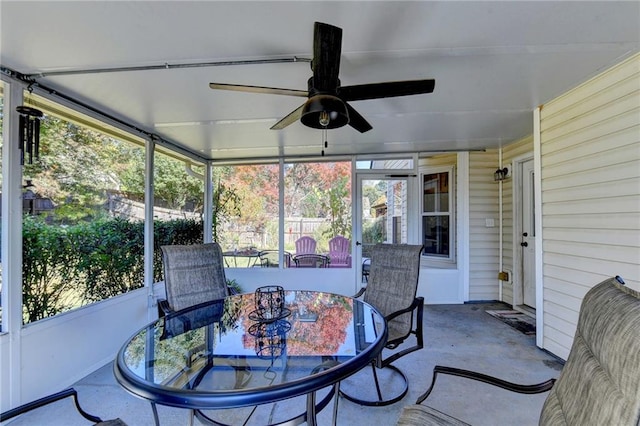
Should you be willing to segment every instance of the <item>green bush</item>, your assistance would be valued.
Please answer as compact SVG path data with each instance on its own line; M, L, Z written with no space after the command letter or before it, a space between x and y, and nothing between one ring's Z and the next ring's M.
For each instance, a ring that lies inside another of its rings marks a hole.
M106 219L69 226L50 225L30 216L25 216L23 223L23 302L25 323L35 321L81 306L133 290L144 286L144 225L141 221L131 222L121 219ZM189 244L202 243L203 222L192 220L174 220L170 221L156 221L154 225L154 281L162 281L163 271L160 246L171 244Z

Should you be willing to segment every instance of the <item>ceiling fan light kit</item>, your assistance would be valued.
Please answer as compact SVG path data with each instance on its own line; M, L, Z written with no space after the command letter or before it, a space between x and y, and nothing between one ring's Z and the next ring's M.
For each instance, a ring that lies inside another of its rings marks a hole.
M228 90L267 94L309 97L306 102L272 126L272 130L280 130L299 120L307 127L324 130L342 127L348 124L361 133L371 130L372 126L351 106L346 102L431 93L436 85L434 79L374 83L341 87L338 76L340 66L342 29L325 23L314 22L313 58L311 62L312 76L308 81L308 91L267 87L217 83L210 83L210 88L217 90Z
M303 107L300 120L306 126L317 129L333 129L345 126L349 123L349 117L347 109L342 100L335 96L329 95L316 95L307 100Z

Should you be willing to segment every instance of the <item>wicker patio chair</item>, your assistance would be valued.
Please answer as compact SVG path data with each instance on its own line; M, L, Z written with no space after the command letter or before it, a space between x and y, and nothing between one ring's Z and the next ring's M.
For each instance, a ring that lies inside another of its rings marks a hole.
M221 247L216 243L209 243L205 244L183 245L174 245L162 246L166 294L166 300L160 300L159 305L162 315L212 300L224 298L230 294L230 290L227 285L224 269L224 262Z
M441 366L435 366L431 387L417 401L415 405L405 407L396 425L400 426L451 425L467 425L467 423L427 406L420 405L432 391L438 374L452 375L476 380L512 391L525 394L533 394L551 390L543 405L539 421L539 425L599 425L634 426L640 425L640 293L623 286L623 279L615 276L600 283L588 291L582 302L575 337L567 360L557 381L553 379L534 385L521 385L508 382L473 371Z
M423 331L422 327L424 299L416 296L420 269L420 257L423 246L417 245L376 244L372 249L369 280L366 286L355 297L363 296L364 301L375 307L387 319L388 339L385 348L394 351L384 358L382 352L372 364L372 372L376 390L377 399L363 398L359 389L349 389L344 385L340 393L347 399L358 404L370 406L385 406L401 400L408 392L408 379L402 371L392 364L396 359L423 348ZM380 385L377 369L386 369L393 375L398 376L402 383L401 389L395 392ZM396 351L396 348L407 340L412 334L415 338L415 344Z
M103 421L100 417L95 416L88 413L81 407L78 398L77 391L73 388L69 388L62 391L44 397L4 412L0 414L0 422L3 422L36 409L63 399L68 397L72 397L77 411L81 416L97 425L104 426L126 426L125 422L118 418L116 419Z

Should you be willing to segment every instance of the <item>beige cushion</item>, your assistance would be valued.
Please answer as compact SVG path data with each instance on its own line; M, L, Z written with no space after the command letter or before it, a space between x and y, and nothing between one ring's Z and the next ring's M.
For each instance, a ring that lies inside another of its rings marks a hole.
M599 284L589 291L583 300L577 328L570 354L558 380L544 404L540 420L540 425L627 425L638 426L640 419L640 297L639 293L622 286L613 278Z

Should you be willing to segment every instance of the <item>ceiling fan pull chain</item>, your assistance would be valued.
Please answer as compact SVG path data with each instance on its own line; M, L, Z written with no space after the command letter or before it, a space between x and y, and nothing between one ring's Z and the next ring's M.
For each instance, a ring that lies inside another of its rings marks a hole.
M324 158L325 152L324 148L327 148L328 145L327 140L327 130L325 126L322 130L322 139L324 142L323 147L324 147L321 151L321 156L323 156Z

